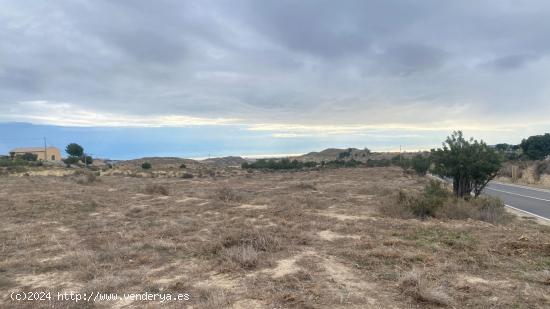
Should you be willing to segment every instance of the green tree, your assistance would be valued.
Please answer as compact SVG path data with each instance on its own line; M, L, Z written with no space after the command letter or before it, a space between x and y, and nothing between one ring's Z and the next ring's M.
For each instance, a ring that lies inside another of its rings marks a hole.
M94 163L93 162L93 158L90 156L86 156L84 157L85 161L83 163L87 164L86 165Z
M410 165L415 171L418 175L426 175L426 174L430 167L431 163L430 157L426 157L420 154L418 154L410 160Z
M142 168L143 169L147 170L153 167L152 166L149 162L148 162L144 162L144 164L143 162L141 166Z
M431 154L432 160L434 164L434 172L440 176L453 179L453 190L457 197L462 197L470 195L473 190L476 197L480 194L489 181L495 177L501 166L501 160L495 150L482 141L477 141L472 138L466 140L461 131L456 131L443 142L443 148L432 149Z
M529 159L534 160L541 160L550 155L550 133L547 133L543 135L530 136L528 139L523 139L520 146L524 153Z
M83 147L78 144L74 143L71 143L67 145L65 150L68 155L72 157L76 157L81 158L84 152L84 151Z

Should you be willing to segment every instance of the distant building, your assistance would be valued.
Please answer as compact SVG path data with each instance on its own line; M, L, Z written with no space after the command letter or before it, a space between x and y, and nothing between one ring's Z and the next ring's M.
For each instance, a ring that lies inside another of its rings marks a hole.
M22 148L16 148L10 151L10 156L14 157L15 156L22 155L26 153L31 153L37 155L37 160L50 161L61 161L61 154L59 149L55 147L46 147L48 148L40 147L24 147Z

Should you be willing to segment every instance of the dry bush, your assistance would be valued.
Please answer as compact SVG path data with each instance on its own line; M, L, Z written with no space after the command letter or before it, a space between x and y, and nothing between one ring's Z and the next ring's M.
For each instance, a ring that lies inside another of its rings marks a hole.
M201 288L197 290L198 298L198 308L210 309L227 308L231 301L230 297L227 294L223 289L210 287L208 288Z
M412 270L402 276L399 282L399 287L402 292L420 302L425 302L445 306L450 306L453 302L452 298L443 291L442 291L441 287L437 287L430 284L420 271L416 270Z
M534 281L541 283L545 285L549 285L550 287L550 270L544 270L537 272L533 277Z
M473 219L475 219L495 224L503 223L508 221L509 217L506 213L504 205L500 199L489 197L482 196L471 200L468 202L472 203L478 212L478 217Z
M142 190L143 193L153 195L158 194L168 196L169 194L169 189L166 187L162 185L158 184L147 184Z
M508 164L504 166L498 171L499 176L504 177L512 178L512 176L514 176L512 171L513 171L514 167L516 170L516 176L517 178L521 178L523 174L523 169L520 167L514 165L510 165Z
M477 218L479 213L477 209L473 207L471 201L453 198L448 200L443 204L441 208L436 211L436 217L441 218L445 218L455 220L465 220L469 218Z
M501 200L491 197L481 196L469 200L465 200L453 198L445 202L441 208L437 210L436 217L439 218L464 220L469 218L496 224L506 223L511 217L506 213L504 205Z
M194 175L190 173L183 173L183 176L182 174L181 178L186 179L190 179L194 178Z
M232 203L241 202L243 199L243 195L238 193L234 190L226 186L222 187L217 189L219 190L216 191L216 195L218 199L226 203Z
M317 189L315 185L316 184L305 182L300 182L293 186L295 188L301 190L311 190L316 191Z
M77 183L83 185L92 183L96 181L97 180L96 175L96 173L86 170L76 170L73 174L72 179Z
M225 235L215 241L200 245L197 253L202 257L218 260L223 270L229 270L242 268L245 269L252 269L267 262L265 253L280 251L282 248L281 241L273 235L262 231L252 230L219 230L213 232L220 235Z
M231 263L233 263L243 268L247 269L251 269L256 267L258 263L258 259L259 255L258 251L250 245L239 245L237 246L232 246L228 248L224 248L221 253L222 258Z
M450 193L446 192L442 187L432 182L431 184L427 185L423 193L419 194L411 193L403 191L399 191L396 195L394 194L390 199L382 203L379 209L382 214L387 216L407 219L415 217L420 218L434 217L436 213L443 205L450 195Z
M225 237L222 238L221 243L223 247L240 246L250 246L258 251L271 252L275 252L281 250L282 246L281 242L278 238L271 234L263 231L253 230L239 230L239 231L227 233Z
M253 249L256 253L269 252L276 252L282 249L282 242L275 236L271 233L255 230L235 230L220 229L212 232L215 234L222 235L217 241L210 242L200 245L197 253L202 256L211 257L221 257L224 261L228 257L236 257L236 260L246 260L246 257L253 257L253 252L249 249ZM239 253L243 256L238 257Z
M383 200L378 210L384 216L394 218L410 219L415 217L409 205L410 203L406 200L411 199L410 195L403 191L399 191L396 196L395 194L388 198Z

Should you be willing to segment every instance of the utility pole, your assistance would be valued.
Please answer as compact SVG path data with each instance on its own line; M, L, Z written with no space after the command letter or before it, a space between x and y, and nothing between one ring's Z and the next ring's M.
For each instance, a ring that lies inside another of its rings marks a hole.
M399 157L400 165L402 165L402 149L400 144L400 146Z
M46 137L43 137L44 141L44 161L45 161L49 160L46 158L48 158L47 153L47 146Z

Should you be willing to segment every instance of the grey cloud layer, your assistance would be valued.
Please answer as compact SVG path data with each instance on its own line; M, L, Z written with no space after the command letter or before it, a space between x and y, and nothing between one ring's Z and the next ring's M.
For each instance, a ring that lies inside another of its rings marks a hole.
M265 122L314 124L372 124L393 123L410 124L455 123L467 119L474 124L499 125L512 122L543 121L550 110L549 97L550 42L547 31L550 27L550 4L546 1L406 1L167 1L101 1L1 1L0 24L0 105L4 111L17 110L18 102L35 101L71 104L83 109L104 113L139 116L156 115L177 115L211 118L237 118L250 123Z

